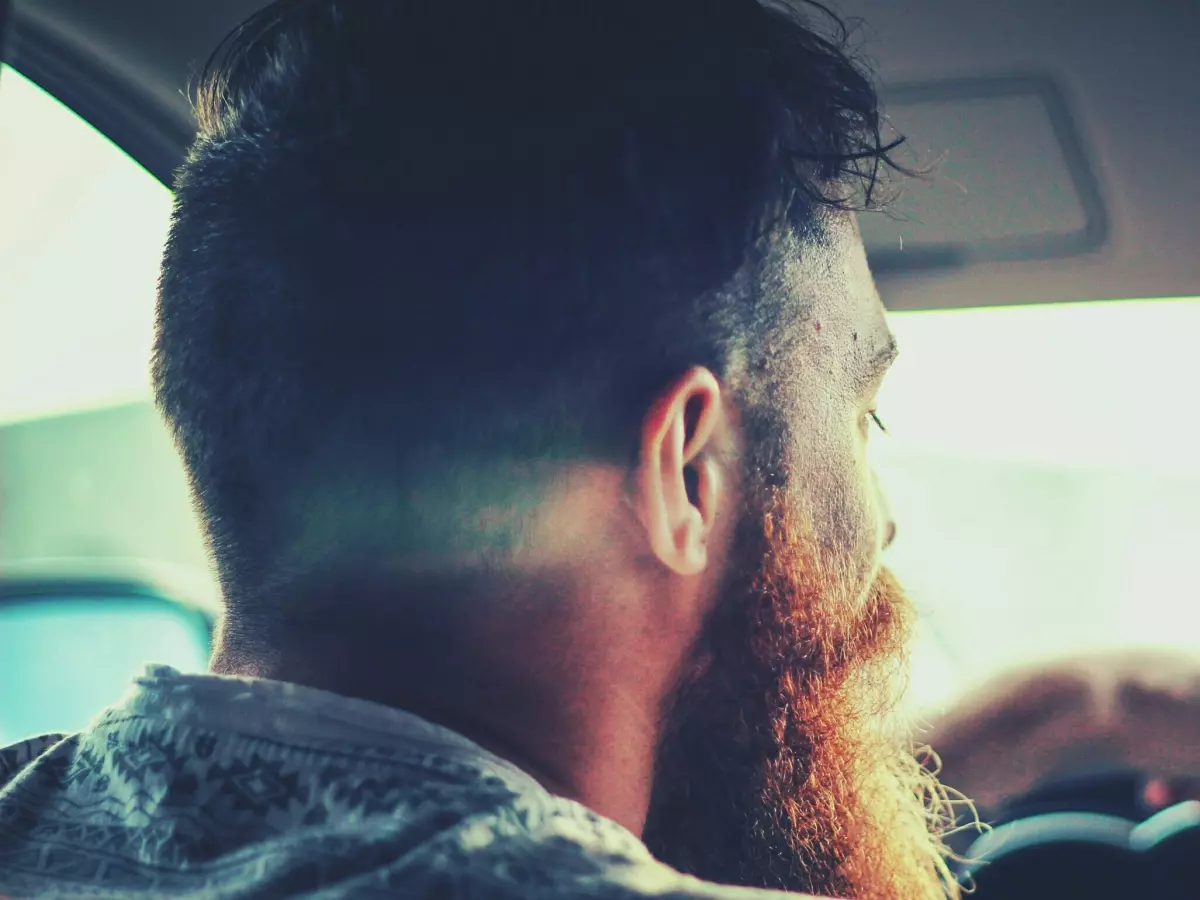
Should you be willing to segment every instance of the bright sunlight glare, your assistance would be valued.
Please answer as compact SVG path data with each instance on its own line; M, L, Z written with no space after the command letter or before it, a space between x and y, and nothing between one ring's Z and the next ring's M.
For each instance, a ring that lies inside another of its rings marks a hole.
M890 317L902 353L880 396L878 408L892 435L873 438L872 455L898 522L898 539L887 559L924 613L909 694L914 706L941 708L974 684L1008 668L1079 653L1139 648L1200 652L1200 610L1191 560L1200 541L1200 426L1190 412L1195 397L1194 338L1200 328L1200 298L902 313Z
M96 408L146 399L149 395L148 356L152 337L154 297L160 259L169 221L171 193L93 129L12 69L6 67L0 80L0 288L0 423Z
M903 351L880 397L880 412L909 448L1035 463L1200 474L1200 418L1191 414L1196 380L1195 342L1200 330L1200 299L1186 299L1031 306L893 314L890 321Z

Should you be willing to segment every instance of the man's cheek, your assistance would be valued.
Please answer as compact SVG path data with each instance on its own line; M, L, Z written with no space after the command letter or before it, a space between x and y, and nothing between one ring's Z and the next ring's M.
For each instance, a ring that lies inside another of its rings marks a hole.
M820 544L825 553L824 568L831 587L838 584L860 596L872 580L878 568L882 539L879 510L873 479L868 471L862 471L856 466L847 467L846 475L834 489L828 492L826 514L819 518L827 524Z

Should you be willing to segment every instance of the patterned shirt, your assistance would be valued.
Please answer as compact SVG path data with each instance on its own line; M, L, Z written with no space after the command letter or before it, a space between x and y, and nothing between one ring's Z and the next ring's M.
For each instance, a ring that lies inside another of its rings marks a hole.
M764 900L785 895L709 885L656 863L642 843L625 829L574 802L550 794L525 773L454 732L394 709L280 682L188 674L152 665L120 705L105 712L82 734L39 738L0 750L0 897L144 898L170 896L201 898L357 897L634 900L647 897Z

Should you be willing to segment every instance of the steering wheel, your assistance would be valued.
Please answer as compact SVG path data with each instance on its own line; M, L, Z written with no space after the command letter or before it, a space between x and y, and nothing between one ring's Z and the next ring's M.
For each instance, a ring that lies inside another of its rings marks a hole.
M1139 809L1130 787L1147 783L1146 777L1133 771L1054 782L1008 805L993 828L975 840L966 853L959 880L975 888L974 900L1041 900L1045 898L1084 897L1094 900L1138 897L1153 900L1200 897L1200 800L1184 800L1146 817Z

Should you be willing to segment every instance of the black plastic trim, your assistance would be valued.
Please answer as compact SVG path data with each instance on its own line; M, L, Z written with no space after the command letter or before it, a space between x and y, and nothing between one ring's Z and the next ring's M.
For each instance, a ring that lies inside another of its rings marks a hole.
M114 76L98 63L81 54L71 43L63 40L28 17L15 16L11 27L4 61L77 113L166 186L172 187L175 173L194 137L192 125L162 110L144 90Z

